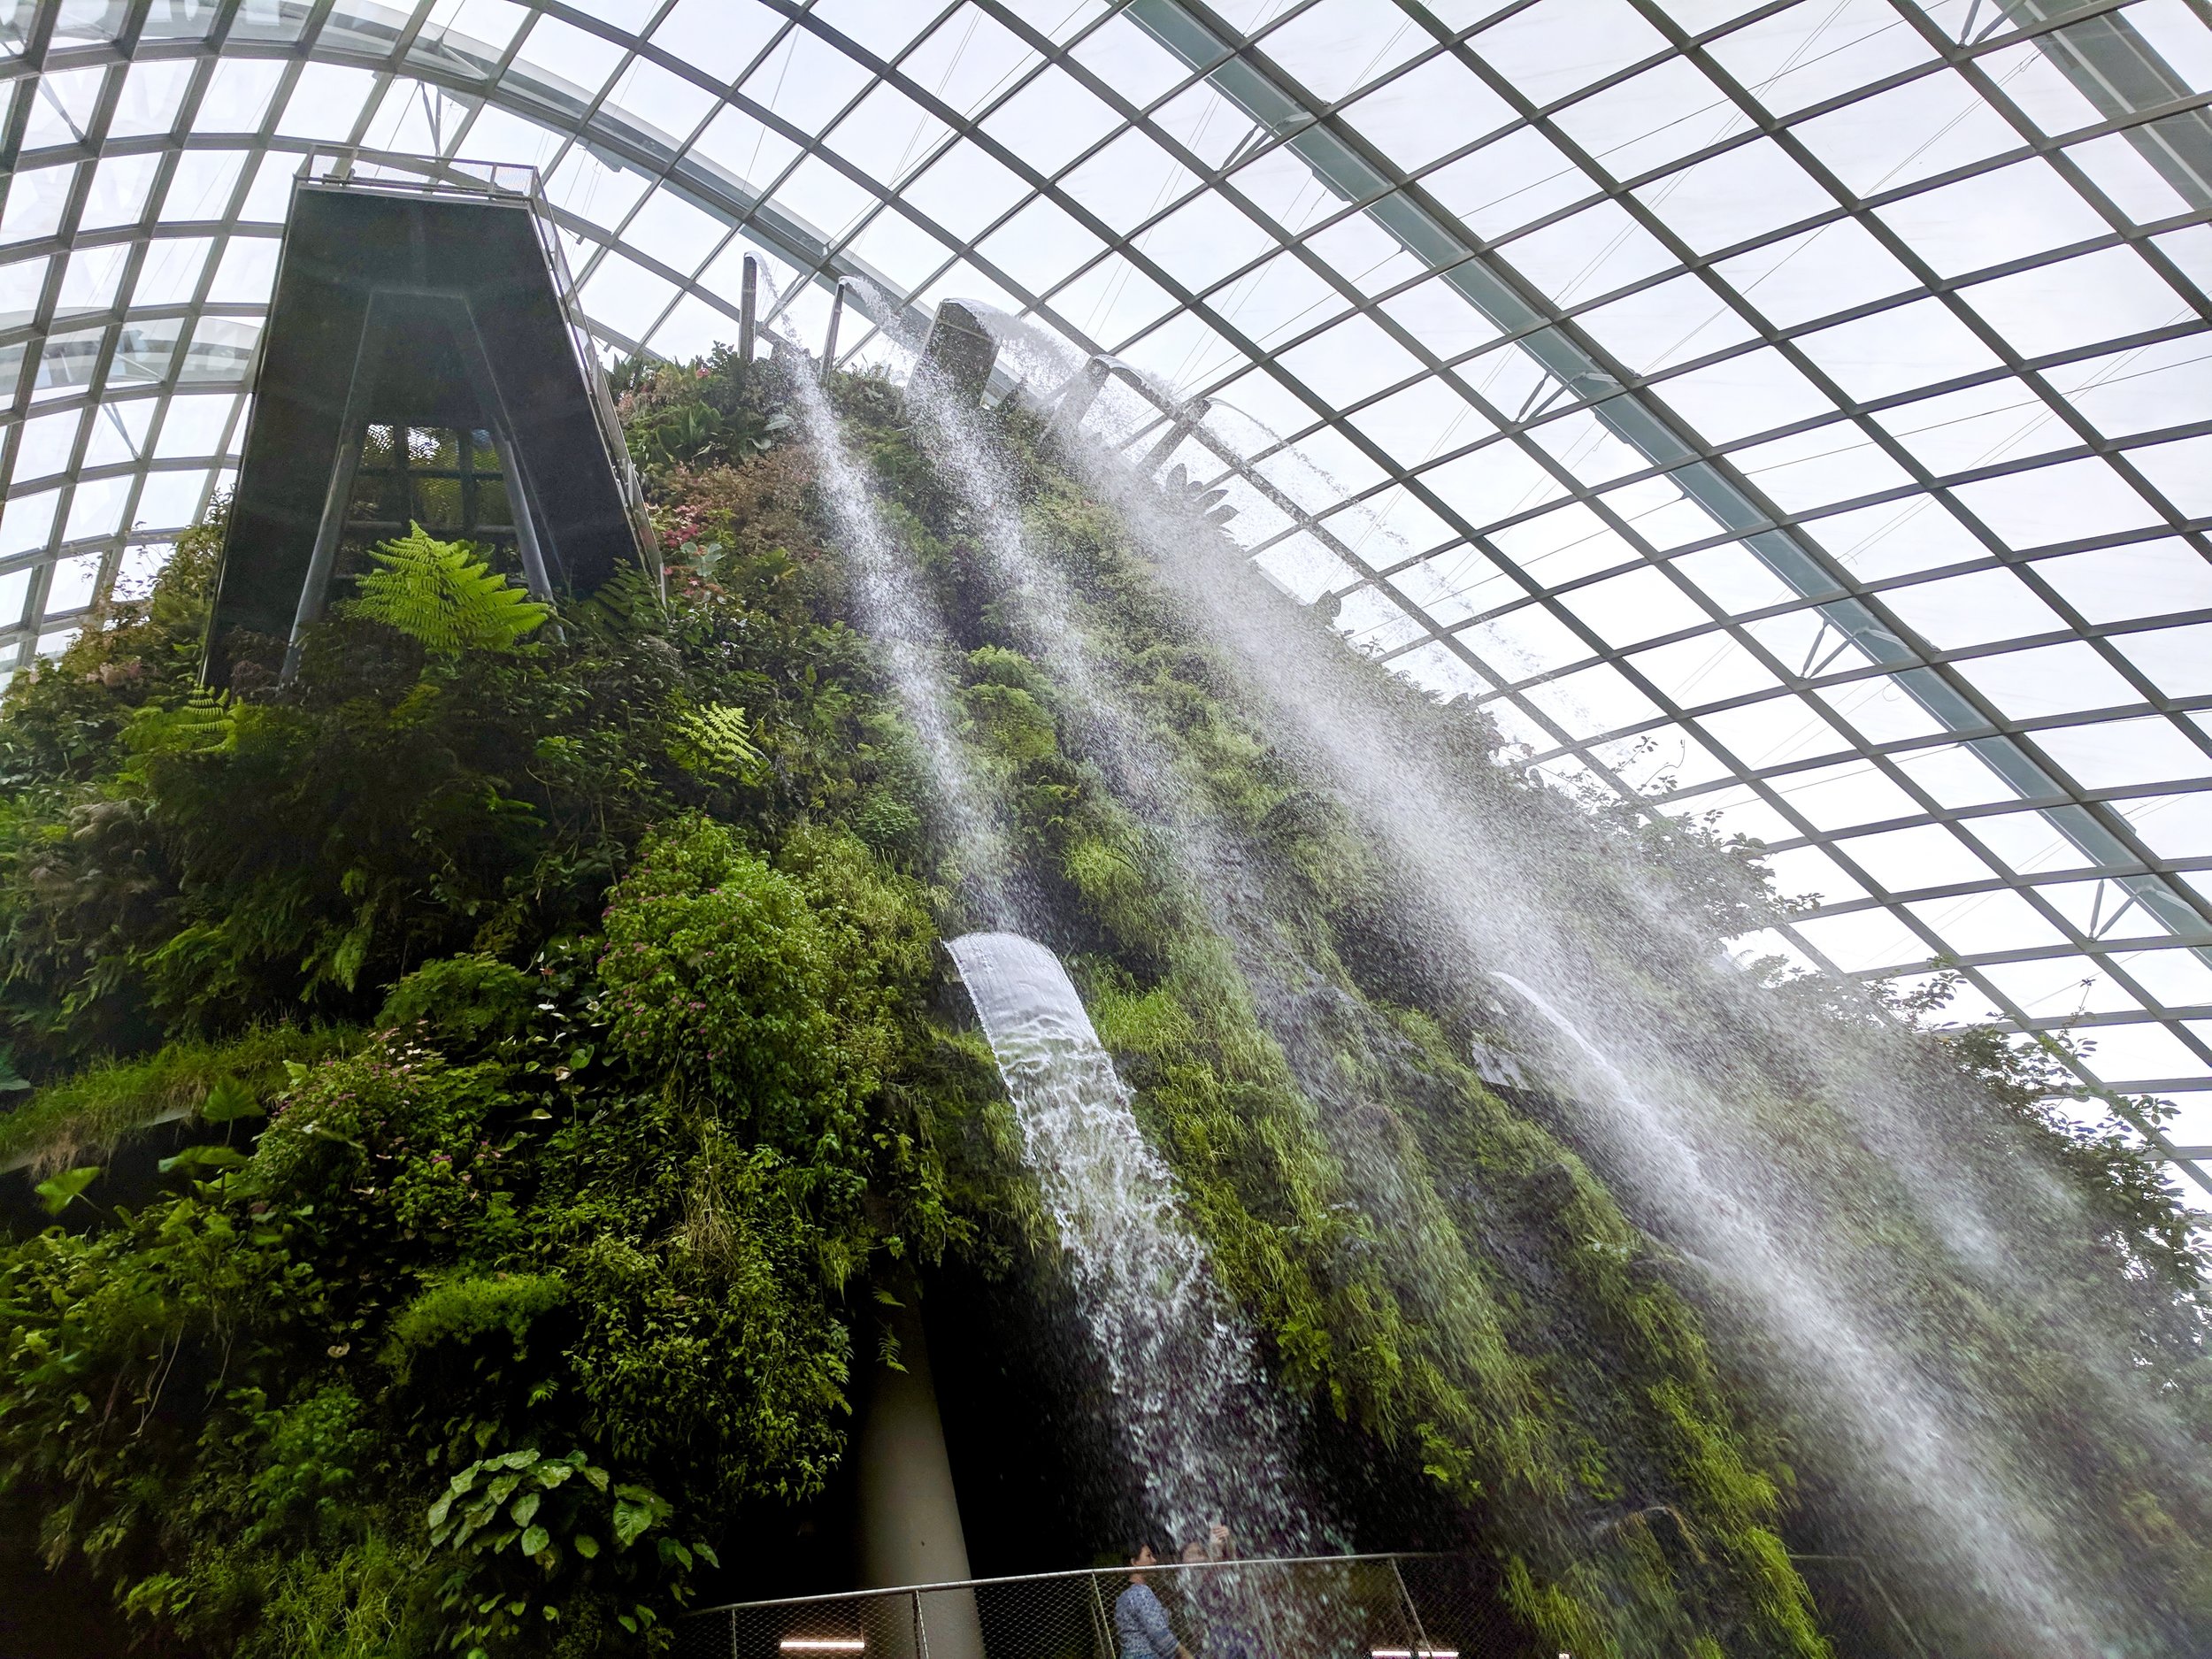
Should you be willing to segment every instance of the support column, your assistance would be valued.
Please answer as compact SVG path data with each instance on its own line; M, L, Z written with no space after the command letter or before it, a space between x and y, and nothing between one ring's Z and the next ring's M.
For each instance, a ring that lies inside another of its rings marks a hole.
M922 1323L910 1283L892 1320L902 1370L875 1364L854 1446L858 1484L859 1582L862 1588L956 1582L972 1577ZM973 1592L959 1589L920 1596L918 1642L929 1659L985 1659ZM895 1617L912 1620L911 1603L902 1602ZM884 1650L895 1654L909 1644L891 1641Z

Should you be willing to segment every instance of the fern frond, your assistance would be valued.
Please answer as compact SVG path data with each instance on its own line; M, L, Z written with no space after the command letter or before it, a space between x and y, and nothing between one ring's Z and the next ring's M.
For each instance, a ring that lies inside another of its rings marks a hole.
M215 753L235 748L237 738L237 707L225 692L203 687L194 688L183 703L173 708L150 703L136 710L124 733L126 745L134 756Z
M669 744L670 755L687 771L704 780L744 774L763 759L760 751L750 740L750 730L743 708L719 703L684 710L674 720Z
M449 656L470 650L508 652L549 618L549 609L488 568L466 543L439 541L411 523L409 534L387 542L373 553L378 567L359 578L351 607L355 614L390 626L413 637L433 653Z

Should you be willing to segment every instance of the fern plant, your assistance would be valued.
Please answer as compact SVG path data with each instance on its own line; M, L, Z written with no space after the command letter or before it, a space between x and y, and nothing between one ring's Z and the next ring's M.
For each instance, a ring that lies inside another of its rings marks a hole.
M670 755L687 771L704 780L744 775L763 759L760 752L750 738L750 730L743 708L720 703L684 708L673 720L669 742Z
M443 542L428 535L417 522L407 535L387 542L373 553L378 567L360 577L351 605L355 614L402 630L434 654L451 657L470 650L508 652L547 620L550 611L489 568L466 542Z

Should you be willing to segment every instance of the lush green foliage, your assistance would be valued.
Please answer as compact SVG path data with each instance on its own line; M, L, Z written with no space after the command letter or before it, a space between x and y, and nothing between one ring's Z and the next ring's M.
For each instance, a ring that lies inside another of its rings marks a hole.
M698 1579L769 1514L812 1502L839 1467L856 1357L884 1345L876 1302L946 1255L1002 1277L1015 1299L1061 1294L1058 1264L979 1040L944 1025L940 933L967 924L944 890L915 744L876 686L772 372L718 357L694 367L626 370L622 406L670 555L666 595L634 576L561 613L557 628L461 549L411 535L310 640L297 680L211 696L192 687L217 532L189 537L154 593L10 689L0 726L0 1039L38 1091L0 1125L0 1161L32 1160L61 1223L0 1251L0 1490L58 1563L88 1571L151 1626L198 1651L260 1656L651 1651ZM1253 1319L1363 1544L1464 1543L1491 1558L1506 1606L1544 1649L1587 1655L1818 1655L1826 1647L1780 1538L1796 1488L1777 1421L1676 1288L1676 1261L1637 1230L1540 1102L1487 1087L1464 1062L1480 1011L1413 938L1417 906L1270 733L1107 514L1012 420L1029 533L1073 588L1080 647L1133 720L1142 765L1102 749L880 380L835 388L961 652L964 726L1149 1133L1172 1164L1225 1282ZM2201 1389L2200 1257L2157 1178L2117 1140L2048 1117L2048 1079L1999 1041L1970 1036L1956 1053L2101 1218L2066 1297L2123 1293L2142 1364ZM1494 733L1376 673L1477 787L1555 821L1563 852L1737 932L1768 904L1738 858L1691 831L1619 814L1608 851L1494 757ZM1214 895L1179 878L1157 834L1164 799L1236 852L1237 889ZM181 1124L187 1145L133 1189L111 1156L155 1122ZM2145 1502L2141 1525L2178 1557L2175 1518ZM1807 1018L1850 1018L1802 987Z
M195 536L156 590L13 688L1 728L0 1023L42 1088L0 1125L0 1148L36 1162L65 1224L0 1252L0 1484L55 1562L88 1571L173 1639L222 1654L578 1653L655 1647L736 1516L817 1494L841 1455L852 1351L877 1345L871 1276L963 1235L933 1135L981 1071L922 1015L937 979L927 893L834 820L864 802L894 822L905 775L798 509L803 474L772 457L762 477L708 481L759 511L703 509L720 536L666 603L634 577L565 612L560 631L463 549L411 536L312 638L296 683L214 696L192 687L213 535ZM99 1173L109 1154L154 1122L180 1123L188 1145L133 1187Z
M507 651L543 624L549 612L493 572L466 545L439 542L414 524L408 534L373 550L373 567L358 578L351 604L358 616L391 626L416 640L430 653L451 657L465 651Z

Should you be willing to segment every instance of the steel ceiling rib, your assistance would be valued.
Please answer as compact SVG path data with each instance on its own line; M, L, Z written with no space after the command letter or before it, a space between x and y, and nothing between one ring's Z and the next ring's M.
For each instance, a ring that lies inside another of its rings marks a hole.
M2182 106L2193 102L2191 89L2121 12L2071 0L1995 0L2000 12L2020 26L2069 25L2062 32L2040 35L2050 58L2096 107L2116 119L2162 105ZM2131 141L2177 191L2200 210L2212 209L2212 119L2199 104L2169 122L2131 129Z
M2165 908L2177 911L2190 902L2185 895L2172 889L2170 884L2147 868L2139 855L2129 853L2120 836L2113 833L2109 828L2091 818L2089 827L2093 833L2102 832L2089 847L2083 848L2084 854L2101 866L2110 868L2116 863L2135 865L2133 885L2153 886L2154 890L2173 901ZM1155 19L1171 14L1179 16L1187 22L1195 21L1202 29L1210 27L1221 30L1213 38L1214 50L1210 52L1201 50L1180 54L1196 68L1211 71L1217 81L1225 67L1240 60L1222 56L1231 50L1224 42L1225 37L1234 38L1230 31L1198 15L1202 9L1183 4L1183 0L1134 0L1134 6L1148 9ZM1315 169L1346 200L1356 203L1373 195L1371 190L1363 191L1356 188L1342 188L1339 187L1347 175L1350 175L1356 184L1362 169L1379 178L1382 170L1340 142L1334 150L1325 150ZM2084 806L2076 795L2061 787L2056 780L2051 778L2032 759L2022 753L2019 757L2024 764L2007 780L2016 787L2023 782L2032 781L2042 786L2034 792L2048 796L2057 796L2065 803L2055 809L2055 813L2066 815L2060 822L2064 826L2066 818L2076 821L2070 826L2079 830L2080 825L2075 815L2087 816ZM1308 105L1298 105L1305 112L1302 116L1289 111L1279 102L1275 107L1286 141L1294 148L1300 147L1302 141L1310 140L1316 130L1316 126L1327 120L1326 111L1315 112ZM1520 343L1525 344L1529 337L1540 337L1557 326L1553 320L1533 307L1529 307L1519 322ZM1443 228L1437 219L1430 217L1423 208L1417 206L1415 225L1433 227L1428 230L1417 229L1416 235L1431 235L1430 248L1434 249L1438 244L1433 239L1437 236L1450 238L1451 234ZM1676 721L1686 726L1692 724L1681 710L1673 708L1670 700L1659 695L1653 695L1652 700L1659 704ZM1846 868L1866 887L1878 892L1880 887L1862 872L1851 868L1847 862ZM1471 251L1471 244L1458 242L1455 238L1441 242L1441 246L1448 253L1455 248ZM1987 717L1977 714L1971 726L1965 727L1970 732L1978 727L1987 729L1993 723ZM1376 210L1380 202L1393 201L1398 197L1386 196L1367 202L1367 211L1380 218ZM1259 109L1246 108L1246 112L1263 123L1267 118L1267 108L1263 102ZM2193 1168L2188 1171L2202 1185L2212 1190L2212 1180L2208 1180L2203 1173ZM1980 981L1995 1001L2004 1003L2008 1001L1985 981ZM2194 906L2189 906L2194 924L2193 931L2201 933L2204 930L2202 919L2193 916ZM2108 852L2116 849L2120 852L2118 859L2099 856L2099 850ZM1823 591L1832 592L1845 583L1839 580L1828 583ZM2008 1011L2018 1021L2025 1022L2026 1017L2008 1006ZM2192 1041L2191 1046L2196 1048L2200 1058L2205 1058L2205 1052L2200 1045ZM1939 954L1942 950L1941 943L1931 938L1930 942ZM1951 689L1957 702L1966 700L1953 686ZM1447 280L1460 266L1453 266L1446 269ZM1420 254L1425 250L1418 243L1409 250ZM1756 655L1756 648L1747 639L1742 642ZM1616 379L1601 366L1598 371L1610 380ZM2171 926L2171 918L2161 913L2161 919ZM1516 296L1515 302L1525 307L1528 303ZM1827 839L1809 833L1809 840L1824 840ZM2148 1132L2148 1125L2139 1118L2137 1122ZM1464 252L1461 253L1462 264L1468 263ZM1336 169L1335 178L1329 175L1332 166ZM1510 279L1500 279L1500 286L1503 286ZM1399 227L1386 224L1395 234ZM1644 687L1647 695L1651 694L1651 687ZM1789 572L1778 571L1786 579ZM2134 895L2139 902L2142 895L2138 893ZM1348 155L1351 157L1348 162L1340 157ZM1922 805L1926 809L1931 804L1923 801ZM2097 841L2105 844L2101 849L2097 845ZM1470 540L1476 539L1470 528ZM1908 682L1908 691L1916 689ZM1701 503L1705 505L1710 510L1711 503ZM1315 158L1310 154L1307 158L1312 162ZM1287 96L1277 93L1279 99ZM1385 180L1385 188L1398 188L1390 186ZM1240 107L1246 107L1239 97ZM1731 632L1736 631L1731 623ZM1878 664L1883 660L1875 658ZM2154 1133L2154 1141L2160 1139ZM1367 574L1372 579L1373 572Z
M1599 419L1697 503L1877 666L1887 668L1909 696L1947 730L1966 734L1972 750L2022 798L2063 794L2041 764L2008 735L1976 736L1995 723L1972 695L1861 597L1831 597L1847 583L1822 553L1774 521L1720 459L1702 455L1657 408L1632 390L1557 319L1523 295L1517 281L1486 260L1472 240L1446 223L1322 116L1317 117L1229 42L1233 37L1194 0L1130 0L1129 15L1194 69L1202 70L1245 114L1283 139L1313 167L1316 176L1348 202L1359 202L1404 248L1445 278L1564 387L1585 393ZM2089 806L2073 803L2042 810L2059 833L2097 864L2134 863L2142 856ZM2212 934L2212 909L2154 873L2124 877L2137 900L2180 934ZM2212 964L2212 941L2196 947Z
M2207 749L2204 696L2174 695L2139 665L2136 641L2202 621L2205 609L2167 606L2156 616L2091 616L2046 573L2084 547L2121 557L2160 534L2204 550L2201 525L2149 487L2138 461L2162 444L2203 440L2206 420L2105 434L2077 414L2055 377L2123 349L2137 353L2203 333L2205 303L2174 264L2170 238L2208 217L2202 179L2207 98L2163 65L2147 4L2185 5L2204 22L2199 0L2000 0L1990 28L1944 31L1923 8L1947 0L1870 0L1926 43L1921 58L1893 53L1878 72L1831 83L1820 101L1768 109L1729 74L1723 54L1737 40L1778 22L1787 26L1793 0L1734 11L1694 28L1673 22L1686 0L1632 0L1652 50L1542 99L1487 63L1487 29L1537 12L1542 0L1522 0L1449 27L1408 0L1393 26L1379 10L1387 0L1360 1L1415 46L1340 98L1317 97L1276 61L1274 42L1350 0L1243 0L1248 35L1193 0L1041 8L1022 0L943 0L882 54L842 31L844 0L766 0L743 10L774 16L726 81L686 62L654 35L695 0L634 6L621 25L564 3L529 9L606 44L613 67L574 88L534 60L538 25L526 20L495 53L443 33L452 0L421 0L388 13L361 4L278 4L273 0L180 8L168 0L70 1L68 41L0 58L0 77L111 65L91 119L104 134L129 60L196 59L190 98L196 102L217 58L273 58L285 65L257 131L212 141L249 145L248 158L307 145L279 135L290 88L308 63L347 64L372 72L374 87L352 129L363 140L392 88L419 81L465 107L464 135L482 111L502 110L675 191L803 278L862 273L903 304L908 334L927 309L922 303L963 260L1082 351L1125 349L1121 338L1091 339L1073 287L1087 271L1124 266L1153 283L1179 317L1191 317L1233 356L1187 390L1205 395L1256 369L1288 389L1311 414L1284 436L1242 447L1202 428L1187 440L1394 608L1380 649L1417 674L1430 647L1452 653L1537 738L1539 757L1568 761L1634 796L1608 757L1639 735L1679 733L1709 759L1667 809L1682 810L1701 790L1745 790L1773 819L1772 844L1822 852L1858 892L1839 891L1808 921L1886 914L1925 950L1964 964L1970 982L2022 1029L2138 1030L2156 1020L2208 1074L2140 1079L2201 1089L2212 1069L2205 998L2154 995L2120 958L2202 939L2205 912L2190 890L2212 891L2203 857L2154 856L2122 810L2201 792L2211 778L2086 787L2047 752L2049 744L2118 715L2160 717L2200 753ZM25 622L0 634L25 654L69 618L43 615L43 585L58 558L96 546L105 556L104 581L128 541L140 492L170 465L211 469L229 445L211 457L155 457L170 410L194 365L193 340L208 318L250 317L260 308L211 299L221 241L185 303L154 314L130 303L146 242L163 234L265 235L240 225L255 176L242 168L218 219L184 227L160 218L162 190L193 137L189 116L166 134L75 145L34 158L78 164L27 341L15 408L26 415L78 410L62 472L64 491L124 483L131 493L124 528L111 536L67 542L67 496L45 548L0 563L36 571L42 591ZM2103 219L2068 246L2032 250L1970 272L1933 271L1900 237L1885 244L1907 265L1913 291L1868 297L1840 311L1775 321L1740 297L1751 333L1695 358L1632 373L1588 330L1605 308L1689 274L1731 305L1730 261L1820 226L1854 224L1887 236L1881 214L2021 158L2048 164ZM895 179L872 177L832 142L878 86L892 88L943 126L924 157L902 175L918 177L934 157L973 150L1020 180L1022 194L962 235L910 201L904 219L920 226L940 256L919 278L862 268L855 245L897 193ZM1941 171L1855 196L1799 141L1816 119L1882 94L1962 76L2012 129L2011 148L1967 152ZM2017 349L1970 308L1962 296L2010 274L2108 250L2140 260L2196 307L2194 318L2039 355ZM1423 476L1455 456L1525 452L1567 502L1585 504L1625 556L1605 568L1545 580L1498 541L1543 514L1464 515ZM1655 65L1688 62L1745 118L1710 142L1613 177L1564 130L1578 99L1626 86ZM1767 143L1790 156L1826 190L1828 207L1723 247L1692 247L1644 200L1686 170ZM1992 354L1994 365L1880 396L1848 395L1809 355L1818 332L1851 322L1870 324L1932 296ZM2112 469L2158 507L2157 526L2120 526L2025 549L1982 527L1957 494L2026 478L2062 461ZM1928 465L1884 428L1897 410L1981 386L2012 385L2069 430L2073 443L1975 467ZM1386 308L1434 273L1436 259L1422 257L1417 274L1375 282L1322 255L1327 234L1356 223L1394 223L1447 262L1447 280L1468 300L1479 288L1501 310L1486 310L1492 326L1509 323L1505 340L1453 355L1434 350ZM1507 112L1417 168L1402 168L1363 135L1357 103L1398 78L1448 60L1502 98ZM1568 158L1585 188L1565 205L1523 217L1486 242L1429 188L1503 134L1530 132ZM1876 831L1932 828L1972 847L1982 828L2035 811L2082 869L2009 868L1966 880L1928 880L1908 869L1889 885L1876 879L1856 847ZM602 334L627 349L655 343L689 296L727 311L711 281L710 257L664 260L643 226L650 188L603 226L583 202L563 219L586 290L616 253L667 285L673 297L634 319L598 319ZM1833 769L1836 752L1738 754L1709 723L1774 708L1820 710L1867 770L1899 803L1874 820L1816 820L1797 805L1801 785ZM1428 509L1451 538L1438 546L1363 557L1359 521L1269 475L1276 462L1323 438L1346 445L1381 480L1371 487L1377 513L1398 490ZM1811 380L1827 408L1721 446L1678 411L1677 385L1754 351L1778 354ZM1578 297L1517 276L1523 249L1594 202L1624 210L1663 249L1667 263ZM103 326L95 380L83 393L29 406L43 342L54 331L64 254L73 246L127 243L132 269L108 312L63 327ZM1545 447L1567 419L1593 419L1644 460L1640 479L1672 482L1719 528L1696 543L1655 545L1605 495L1627 475L1586 479ZM1840 516L1874 504L1940 501L1981 540L1940 565L1871 573L1830 557L1819 539ZM1556 671L1507 672L1485 642L1492 629L1540 612L1592 663L1609 666L1657 714L1621 722L1555 712L1548 695ZM1749 469L1748 447L1826 431L1842 434L1896 467L1904 481L1887 489L1784 511ZM2041 630L1962 644L1920 638L1900 616L1916 589L1938 578L1990 572L2030 594L2055 621ZM2011 651L2081 644L2133 702L2047 715L1998 707L1971 678ZM1033 82L1057 76L1098 100L1116 123L1071 158L1041 171L986 125ZM1148 217L1110 225L1071 181L1124 133L1138 133L1191 175L1189 193L1163 197ZM1287 356L1349 318L1363 318L1409 354L1411 376L1353 397L1324 396ZM1408 460L1368 435L1365 415L1403 390L1445 387L1498 430L1478 443ZM1186 283L1149 245L1169 217L1206 196L1249 219L1267 232L1265 246L1227 272ZM972 31L978 17L1018 42L1031 55L980 99L956 104L941 96L915 57L940 22ZM1110 83L1093 67L1088 49L1111 27L1194 19L1214 42L1138 95ZM803 31L866 72L827 118L786 119L772 88L746 79ZM1091 236L1101 250L1047 273L1033 292L982 247L1037 201L1050 201ZM1623 648L1579 613L1622 572L1649 570L1694 608L1696 621ZM2097 965L2134 1005L2076 1014L2038 1013L1993 977L2013 965L2077 957ZM132 227L81 234L74 231L96 156L158 152L161 176ZM1240 319L1243 293L1279 254L1299 263L1325 287L1320 321L1263 336L1248 333ZM2130 146L2190 207L2162 218L2121 214L2075 158L2099 139ZM1636 657L1709 641L1759 666L1772 686L1708 699L1659 683ZM1921 911L2003 895L2040 919L2053 942L1955 951ZM2097 118L2045 131L2024 119L1997 74L2030 42L2080 90ZM1272 96L1272 120L1227 97L1253 127L1230 151L1187 142L1173 113L1187 98L1247 72ZM1517 606L1430 614L1427 563L1450 549L1486 556L1519 594ZM1240 170L1276 154L1296 157L1332 198L1327 212L1280 226L1246 192ZM773 173L741 179L697 144L720 108L740 110L793 151ZM1686 572L1702 551L1746 544L1788 596L1748 605L1710 596ZM711 96L684 134L662 134L657 108L640 116L617 96L633 64L649 63ZM141 388L110 389L100 380L134 319L154 317L175 334L165 373ZM1913 769L1964 745L2006 779L2002 801L1938 799ZM1914 707L1932 717L1932 733L1903 736L1863 728L1833 699L1902 681ZM877 201L843 231L818 231L796 184L816 161ZM96 409L139 395L155 406L136 459L91 463ZM1550 401L1518 412L1494 405L1477 381L1500 357L1518 350L1548 377ZM1817 667L1769 635L1796 618L1817 620L1850 661ZM2085 879L2109 877L2114 905L2075 920L2067 892ZM23 420L0 426L0 476L17 480ZM216 26L196 39L154 38L155 19L205 18ZM12 107L8 161L18 156L30 101ZM57 4L30 9L31 32L54 36ZM2154 918L2122 937L2124 917Z

